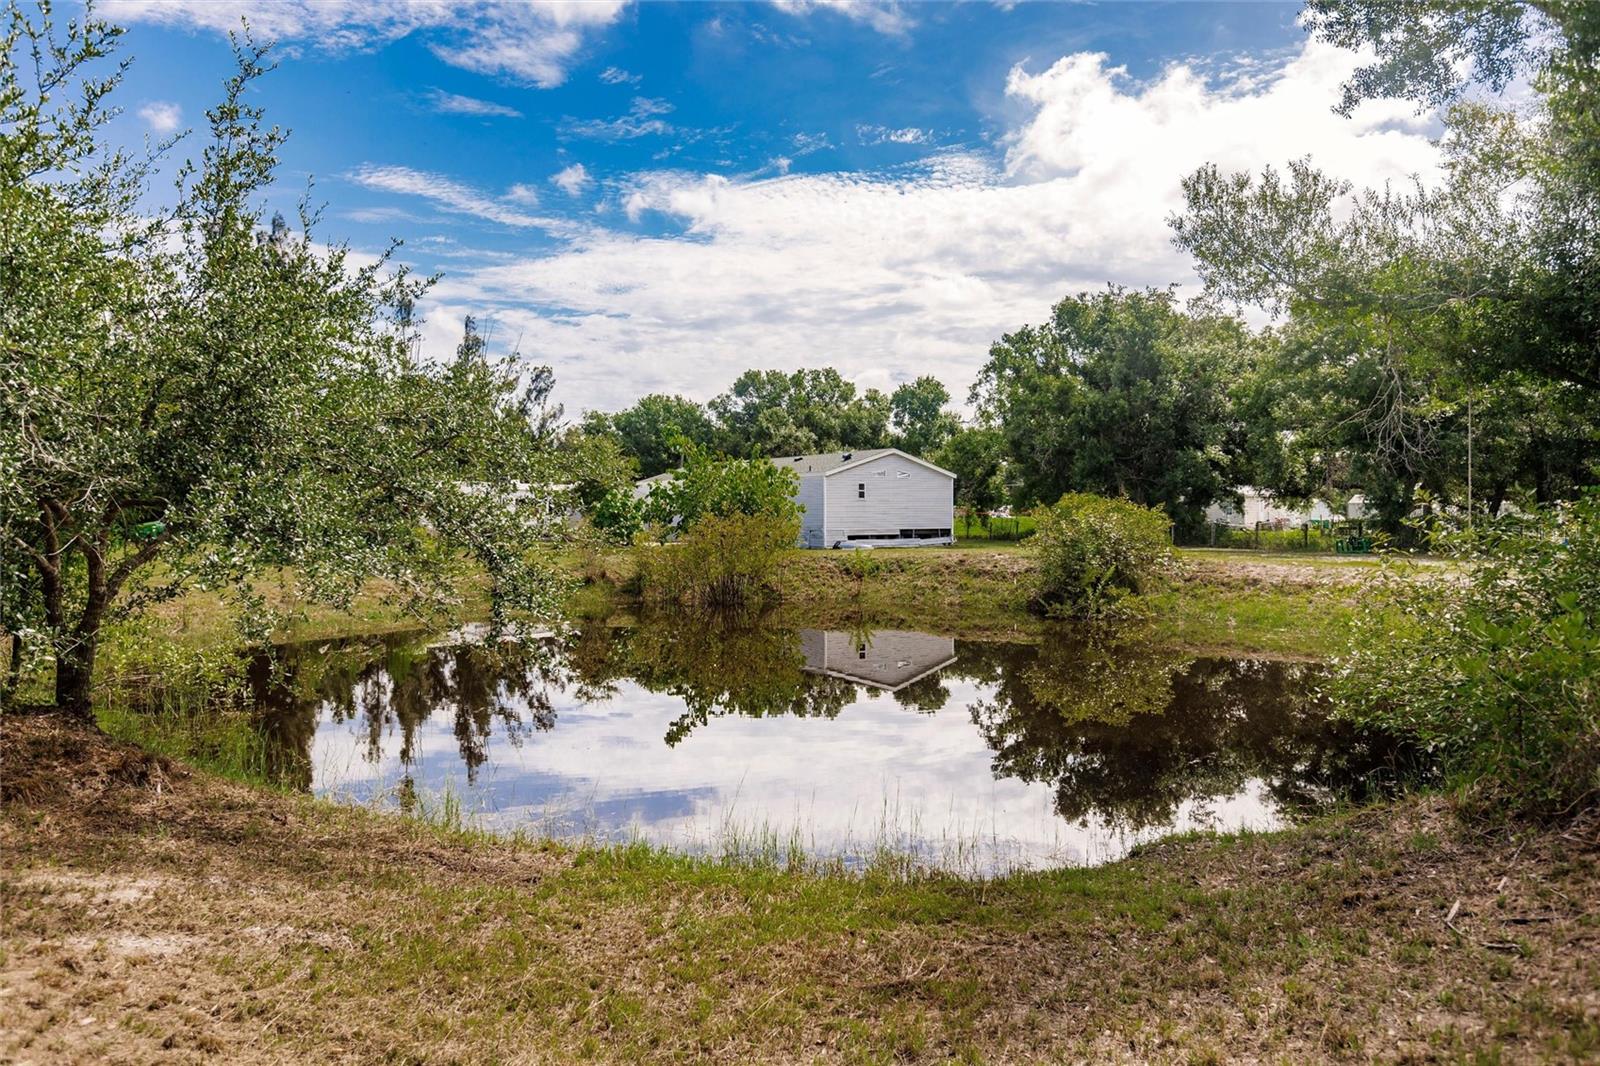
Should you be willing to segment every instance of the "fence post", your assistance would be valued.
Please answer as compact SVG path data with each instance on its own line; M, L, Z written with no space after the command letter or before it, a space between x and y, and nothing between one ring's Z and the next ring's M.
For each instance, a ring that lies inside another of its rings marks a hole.
M1309 522L1303 523L1303 547L1308 550L1309 548Z
M1254 523L1254 546L1258 551L1261 547L1261 539L1260 535L1261 531L1261 523L1259 520Z
M1216 533L1217 523L1213 522L1208 522L1209 544L1210 547L1215 547L1216 541Z

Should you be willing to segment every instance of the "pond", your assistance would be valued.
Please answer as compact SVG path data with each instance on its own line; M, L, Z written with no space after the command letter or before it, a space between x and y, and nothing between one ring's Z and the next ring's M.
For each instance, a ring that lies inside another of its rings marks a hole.
M403 637L291 646L252 671L260 724L275 773L301 789L366 805L460 810L466 821L489 830L611 842L639 840L688 852L831 860L857 867L885 854L966 874L1106 862L1155 837L1188 829L1269 829L1340 799L1359 799L1392 778L1397 755L1386 743L1330 721L1313 696L1316 668L1305 664L1185 655L1124 638L1089 640L1066 630L1035 644L970 641L923 633L748 627L669 617L627 628L590 627L533 644L429 643Z

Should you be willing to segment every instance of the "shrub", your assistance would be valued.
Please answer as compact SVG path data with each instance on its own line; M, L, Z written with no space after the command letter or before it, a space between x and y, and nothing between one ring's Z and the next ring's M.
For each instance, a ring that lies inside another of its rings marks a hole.
M1143 591L1174 564L1169 539L1170 522L1162 511L1119 499L1072 493L1063 496L1054 506L1036 511L1037 528L1030 542L1039 560L1035 605L1050 614L1069 617L1098 617L1119 612L1126 597Z
M592 509L590 520L593 526L614 542L622 544L629 544L644 528L646 513L645 502L635 497L631 486L623 488L613 488L599 498Z
M654 603L673 603L701 607L727 607L744 605L763 597L771 588L772 578L782 553L796 544L799 531L799 518L791 516L731 514L702 516L676 542L645 550L640 571L643 598Z
M1460 788L1468 814L1550 819L1578 812L1600 799L1600 494L1576 504L1496 522L1469 533L1461 530L1430 533L1431 548L1458 561L1448 572L1386 564L1375 591L1359 610L1350 648L1329 684L1342 714L1416 740L1437 754L1449 779Z
M651 493L645 506L644 519L669 525L675 522L683 530L694 526L705 516L764 515L782 519L797 518L801 510L794 498L799 486L794 472L762 459L716 459L704 450L689 445L683 467L674 472L671 480L659 486Z

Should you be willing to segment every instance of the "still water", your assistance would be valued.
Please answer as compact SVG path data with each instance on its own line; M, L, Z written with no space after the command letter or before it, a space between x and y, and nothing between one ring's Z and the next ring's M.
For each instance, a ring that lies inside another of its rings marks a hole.
M304 790L382 807L459 803L467 820L488 829L612 841L638 839L694 853L797 845L808 857L860 864L884 847L963 874L1110 861L1142 841L1185 829L1272 829L1301 812L1368 791L1391 776L1388 746L1329 722L1313 697L1315 669L1302 664L1189 656L1124 640L1090 640L1063 632L1036 644L974 642L915 632L749 628L670 618L629 628L593 627L536 644L424 643L413 637L293 646L255 671L256 701L276 771Z

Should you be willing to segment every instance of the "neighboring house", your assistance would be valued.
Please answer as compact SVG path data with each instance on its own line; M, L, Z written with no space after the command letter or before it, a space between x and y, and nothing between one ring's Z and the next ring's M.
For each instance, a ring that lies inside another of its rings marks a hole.
M775 465L795 471L800 481L797 499L803 509L801 546L820 548L828 547L909 546L953 543L955 474L897 449L883 448L773 458Z
M799 482L796 498L803 510L800 544L805 547L884 547L953 544L955 474L892 447L772 458L771 463L795 472ZM636 482L634 497L643 499L674 476L670 472Z
M649 496L658 486L663 485L671 481L674 475L674 471L667 471L636 482L633 493L635 499L643 499Z
M1270 494L1263 490L1248 486L1242 486L1236 490L1242 499L1238 508L1229 503L1214 503L1206 509L1206 520L1212 523L1253 529L1259 524L1266 527L1286 528L1297 527L1311 521L1331 521L1337 516L1325 501L1315 499L1308 509L1294 509L1278 505Z
M915 632L884 630L862 635L841 631L801 629L800 636L807 672L846 680L892 693L953 663L956 658L954 639Z

